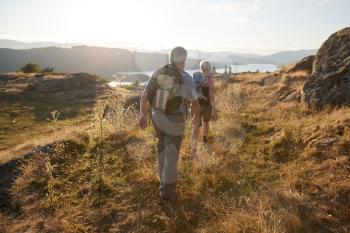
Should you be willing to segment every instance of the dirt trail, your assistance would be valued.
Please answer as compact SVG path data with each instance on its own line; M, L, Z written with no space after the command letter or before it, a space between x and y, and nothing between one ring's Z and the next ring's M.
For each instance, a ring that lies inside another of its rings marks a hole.
M0 150L0 165L4 165L4 164L13 160L20 159L24 155L31 152L36 148L43 145L52 144L56 139L56 133L52 133L47 135L39 135L34 138L28 138L28 140L18 144L14 147L10 149ZM57 140L62 140L73 137L81 132L85 132L89 126L88 124L80 124L82 125L66 127L57 131Z

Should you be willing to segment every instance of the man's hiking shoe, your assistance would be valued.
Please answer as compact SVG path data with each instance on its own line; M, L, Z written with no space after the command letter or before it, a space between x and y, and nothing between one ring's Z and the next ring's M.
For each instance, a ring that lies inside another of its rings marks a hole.
M177 202L177 198L176 183L164 184L166 183L161 182L160 185L160 194L159 192L160 199L160 203L173 203Z
M178 202L178 200L177 196L172 196L174 197L160 197L159 202L160 205L175 204L179 203Z
M214 141L214 137L212 136L203 136L203 143L205 144L212 143Z
M193 160L194 159L197 157L198 149L192 149L190 158Z
M203 143L209 143L209 139L208 136L203 136Z

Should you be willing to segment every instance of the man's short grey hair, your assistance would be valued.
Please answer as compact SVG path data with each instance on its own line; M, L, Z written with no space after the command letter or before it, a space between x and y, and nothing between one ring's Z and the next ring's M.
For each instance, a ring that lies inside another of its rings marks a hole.
M200 63L200 68L202 72L207 72L211 71L211 66L210 62L206 60L202 60Z
M171 50L169 59L171 64L177 64L182 63L186 60L187 56L187 50L185 48L181 47L176 47Z

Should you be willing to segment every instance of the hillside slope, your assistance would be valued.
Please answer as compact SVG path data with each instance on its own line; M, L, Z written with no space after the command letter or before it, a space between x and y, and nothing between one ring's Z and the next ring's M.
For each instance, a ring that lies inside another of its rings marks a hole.
M11 204L0 212L1 228L6 232L222 232L324 232L345 233L350 231L350 187L349 178L350 108L314 112L304 109L300 102L300 90L307 78L304 72L289 74L276 72L271 74L250 73L233 76L229 82L217 82L217 88L220 117L212 126L212 138L209 145L202 145L198 158L194 161L190 156L190 132L188 127L181 154L179 190L181 194L178 204L161 206L157 204L158 182L155 166L155 137L151 126L145 131L140 131L137 126L137 112L130 108L125 112L121 107L122 99L109 100L95 105L90 128L79 133L76 137L52 144L49 150L35 154L24 165L20 175L9 189L10 194L6 202ZM114 109L104 122L101 117L106 104Z
M56 127L52 122L52 112L56 111L60 111L58 126L66 126L60 130L68 132L71 127L74 127L86 122L96 101L101 98L105 98L113 92L104 80L96 76L85 73L67 74L34 74L10 73L1 75L0 76L0 162L8 159L8 157L15 157L25 150L29 149L39 144L52 140L52 127Z

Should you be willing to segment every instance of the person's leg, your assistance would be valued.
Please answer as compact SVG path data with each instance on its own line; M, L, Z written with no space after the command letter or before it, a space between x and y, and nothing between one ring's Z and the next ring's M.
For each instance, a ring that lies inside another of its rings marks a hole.
M176 185L178 177L178 168L179 152L183 136L182 135L178 136L166 134L164 140L165 138L165 156L164 167L162 176L162 180L165 184L165 188L161 194L164 198L172 198L176 197Z
M159 131L157 134L157 156L158 172L160 180L161 182L162 180L162 175L164 170L165 156L165 141L164 139L165 135L164 133Z
M209 121L205 122L203 122L203 136L208 136L209 130Z
M172 122L177 124L173 124L172 127L176 127L176 130L167 132L165 132L164 139L164 167L162 177L162 182L164 182L164 186L165 188L161 190L161 198L168 199L176 199L176 185L178 177L178 168L179 152L181 144L183 137L185 126L185 122L183 116L171 116L167 118Z
M199 127L194 127L192 130L192 156L195 156L197 152L198 143L199 131Z
M203 141L204 143L208 143L208 138L209 126L209 122L203 122Z
M197 153L198 143L199 133L199 129L202 125L202 119L201 112L199 117L200 121L198 127L193 127L192 130L192 148L191 146L192 152L192 156L195 156Z
M155 127L158 140L157 146L158 154L158 169L160 180L160 196L161 200L172 199L176 197L176 183L178 175L177 172L177 166L179 155L179 151L182 139L184 133L185 123L184 117L181 115L174 115L154 114L152 120Z
M164 137L165 139L165 133L161 131L153 124L157 139L157 161L158 173L160 181L160 191L164 186L164 182L162 181L162 177L164 169L165 157L165 142Z
M203 113L203 142L206 143L208 142L209 126L209 122L211 119L211 108L212 107L208 106Z

